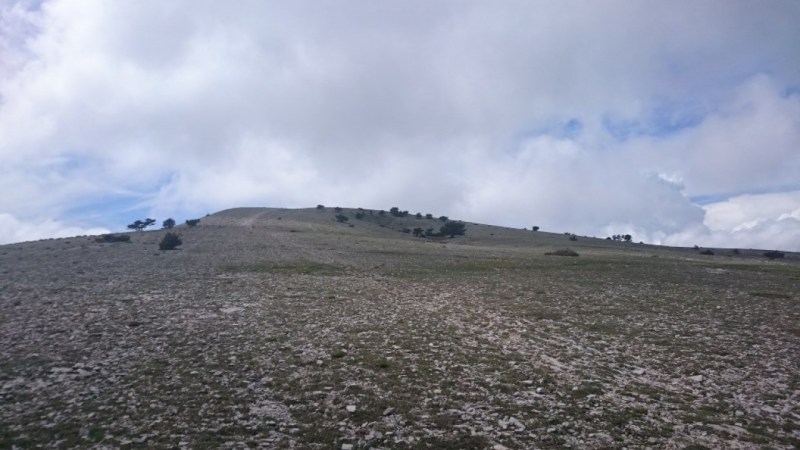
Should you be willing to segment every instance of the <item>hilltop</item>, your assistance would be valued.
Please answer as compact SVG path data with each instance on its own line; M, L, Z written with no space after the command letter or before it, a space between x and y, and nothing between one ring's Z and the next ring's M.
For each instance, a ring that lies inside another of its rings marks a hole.
M465 222L466 235L453 237L414 237L413 228L437 230L445 221L352 208L324 209L234 208L204 217L196 227L181 225L171 230L184 240L177 251L158 251L158 243L168 230L128 233L131 242L100 243L93 236L0 245L0 447L247 448L467 448L484 449L561 447L748 448L765 445L788 449L800 445L800 262L796 253L771 261L759 251L714 249L714 256L699 254L699 249L671 248L566 235ZM580 257L545 255L569 248Z

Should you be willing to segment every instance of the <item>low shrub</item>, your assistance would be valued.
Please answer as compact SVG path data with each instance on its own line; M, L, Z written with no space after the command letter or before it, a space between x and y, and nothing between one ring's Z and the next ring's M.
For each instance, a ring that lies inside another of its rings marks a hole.
M95 241L101 243L130 242L130 235L123 235L108 234L100 236L95 238Z
M188 227L193 227L197 226L200 222L200 219L190 219L185 221L186 225L190 226Z
M182 244L182 240L181 240L179 235L173 233L167 232L159 244L159 250L173 250Z
M763 256L767 257L769 259L783 259L785 255L783 252L777 251L767 251L763 253Z
M704 250L699 252L699 254L704 255L710 255L708 256L714 255L714 252L710 249L706 249Z
M545 255L552 256L566 256L575 257L579 256L579 254L573 250L569 249L560 249L553 252L549 252L545 253Z

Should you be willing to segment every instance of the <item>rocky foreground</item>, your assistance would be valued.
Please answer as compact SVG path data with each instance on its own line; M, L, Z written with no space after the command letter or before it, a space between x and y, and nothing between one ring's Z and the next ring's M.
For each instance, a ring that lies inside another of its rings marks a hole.
M797 261L771 262L751 258L711 257L654 248L637 252L569 242L581 257L545 256L551 241L427 240L358 226L306 222L272 213L242 212L208 217L197 228L180 230L185 243L180 251L157 251L161 231L135 234L131 243L99 243L87 237L0 246L0 448L298 448L341 449L718 448L797 448L800 444L800 266Z

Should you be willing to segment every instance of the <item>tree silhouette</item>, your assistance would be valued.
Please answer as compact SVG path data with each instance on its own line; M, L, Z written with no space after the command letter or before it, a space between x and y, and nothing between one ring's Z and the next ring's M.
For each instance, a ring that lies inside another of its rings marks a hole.
M137 231L142 231L147 227L152 225L156 222L154 219L148 218L143 221L141 220L136 220L134 223L127 225L127 228Z
M162 224L162 227L166 229L170 229L174 227L176 224L175 220L171 218L167 218L169 219L164 220Z

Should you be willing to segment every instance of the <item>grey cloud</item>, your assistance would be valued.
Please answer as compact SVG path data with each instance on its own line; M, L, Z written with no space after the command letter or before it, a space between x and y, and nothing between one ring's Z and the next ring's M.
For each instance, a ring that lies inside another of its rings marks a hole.
M703 223L703 211L684 196L760 188L799 177L800 158L793 150L800 141L798 99L782 93L799 84L800 58L794 58L800 5L780 0L756 7L747 1L681 4L628 2L336 2L83 2L52 0L38 10L15 5L0 17L0 48L13 47L18 63L0 67L0 136L0 172L26 195L0 201L0 209L27 218L65 215L72 204L85 203L111 192L142 201L153 212L185 211L189 214L245 204L309 206L320 202L377 208L393 206L523 226L538 225L594 233L622 225L657 239ZM608 131L608 119L646 125L623 141ZM573 119L583 125L569 136L552 132ZM65 169L48 161L78 161L86 170ZM683 181L677 186L651 174L671 175ZM660 136L664 123L687 123Z

